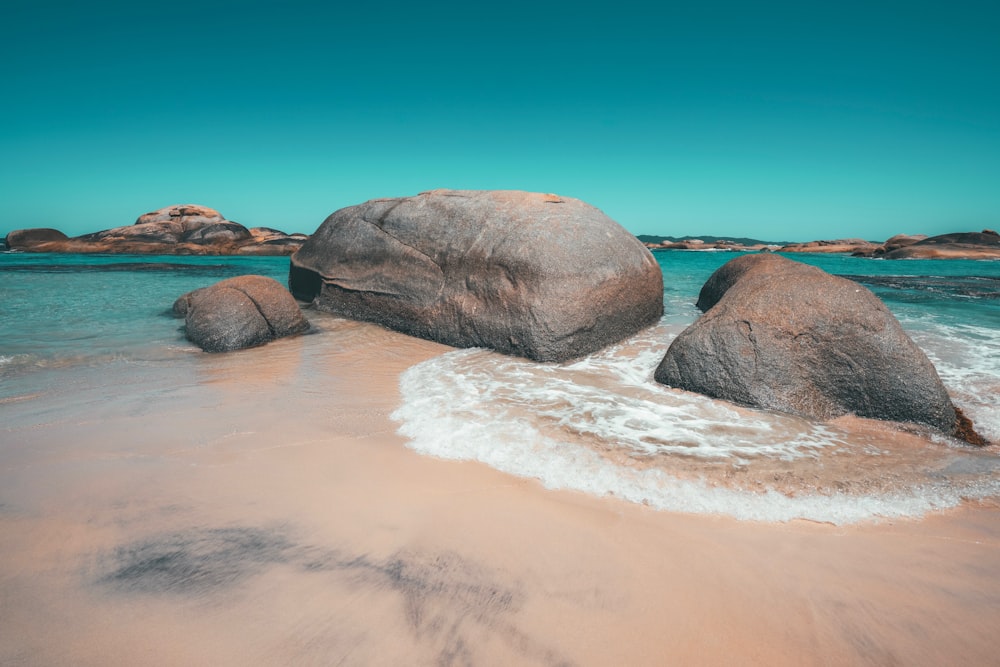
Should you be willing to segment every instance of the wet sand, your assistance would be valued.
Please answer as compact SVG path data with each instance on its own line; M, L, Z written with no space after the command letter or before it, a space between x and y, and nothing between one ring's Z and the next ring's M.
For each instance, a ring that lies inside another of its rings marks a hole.
M199 355L189 363L131 368L0 406L0 665L360 665L661 664L878 665L997 664L1000 643L1000 507L990 501L917 520L838 526L801 522L770 524L661 512L617 500L543 488L478 464L437 460L409 451L389 416L399 402L397 378L408 366L448 349L356 323L329 323L338 343L319 345L309 336L230 355Z

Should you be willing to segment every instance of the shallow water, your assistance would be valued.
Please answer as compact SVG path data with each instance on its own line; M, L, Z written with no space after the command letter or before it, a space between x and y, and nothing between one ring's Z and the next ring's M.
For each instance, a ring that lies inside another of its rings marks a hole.
M52 271L0 271L0 292L32 295L23 303L35 314L4 314L0 353L14 359L0 375L0 665L330 665L418 664L663 665L991 664L1000 649L1000 528L997 500L989 498L918 520L865 518L920 514L908 464L947 490L995 475L992 455L900 433L860 419L822 425L735 408L652 385L647 377L669 339L695 316L691 302L712 263L693 256L694 265L668 281L668 314L659 326L611 350L564 365L533 364L476 350L458 350L307 310L315 333L240 352L205 355L183 340L177 320L163 314L179 294L248 267L282 280L287 260L235 261L236 268L172 269L160 274L116 268L76 274L69 294ZM966 385L964 408L982 399L982 382L996 381L990 358L996 327L980 322L947 322L959 340L933 348ZM504 459L536 466L519 479L475 462L444 460L409 450L431 441L467 449L505 470ZM824 477L853 483L849 498L806 495L803 466L836 465L842 470ZM590 494L543 489L547 463L571 482L591 478ZM812 516L854 525L736 521L724 516L765 517ZM889 456L905 474L850 475ZM688 514L652 510L640 503L657 492ZM886 511L886 489L903 489L899 511ZM411 427L436 429L437 438L398 436ZM409 409L416 415L394 423L388 415ZM931 317L926 341L941 341ZM73 331L66 332L67 313L77 313Z
M728 514L739 518L774 521L801 518L845 524L880 517L915 516L1000 492L1000 467L994 447L979 451L928 433L904 433L870 421L843 419L829 425L747 409L657 385L651 375L673 338L700 314L693 305L703 281L733 255L726 253L671 252L657 254L664 272L666 313L660 324L608 350L565 364L538 364L481 350L446 351L409 369L400 380L402 402L392 414L413 449L436 457L480 461L505 472L540 480L545 486L615 496L664 510ZM195 373L205 355L182 338L181 321L169 315L170 306L179 294L233 275L256 273L286 280L288 258L144 257L0 254L0 311L6 323L0 341L0 407L14 426L29 418L49 418L113 404L183 402L200 382L212 382ZM886 261L819 255L794 257L867 284L890 306L905 328L930 357L955 400L988 439L1000 439L1000 262ZM307 351L336 345L348 366L335 375L365 370L350 367L353 351L384 343L379 329L307 311L316 326L299 344ZM306 393L330 376L307 366L295 390ZM261 355L247 354L234 368L252 378Z
M613 348L572 363L541 365L480 350L451 352L407 370L401 381L403 404L393 415L416 450L439 457L478 460L515 475L537 478L548 487L573 489L599 495L612 495L666 510L726 514L745 519L780 521L800 518L844 524L879 517L913 516L1000 493L1000 461L993 447L981 451L927 432L903 433L868 420L842 419L830 425L749 409L660 386L651 377L673 338L699 315L693 305L701 285L729 253L659 253L664 272L666 313L660 324ZM846 274L876 291L932 360L956 401L988 439L1000 442L1000 262L888 262L838 256L796 257L832 272Z

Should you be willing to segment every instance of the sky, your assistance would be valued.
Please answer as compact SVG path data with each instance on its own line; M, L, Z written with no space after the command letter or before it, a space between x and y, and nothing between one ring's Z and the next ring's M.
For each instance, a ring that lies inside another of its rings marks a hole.
M163 2L0 0L0 73L0 231L51 226L73 235L129 224L144 212L179 203L206 204L241 224L310 233L334 210L378 197L405 196L436 188L529 190L579 198L597 207L635 234L746 236L770 241L860 237L879 241L898 233L935 234L1000 226L1000 2L943 2L765 2L609 3L592 9L583 3L364 3L214 0Z

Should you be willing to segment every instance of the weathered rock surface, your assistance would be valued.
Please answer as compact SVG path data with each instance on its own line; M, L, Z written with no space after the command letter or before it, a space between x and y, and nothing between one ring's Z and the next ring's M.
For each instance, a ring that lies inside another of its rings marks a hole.
M298 298L314 302L317 308L348 317L373 322L405 333L460 347L480 346L541 361L563 360L587 354L624 338L658 321L663 309L662 274L650 252L637 239L596 208L578 200L554 195L511 191L461 191L437 190L412 197L373 200L334 212L291 259L290 289Z
M186 337L207 352L219 352L236 350L263 344L275 339L305 332L309 326L294 298L279 282L264 276L249 275L227 279L208 287L192 291L181 296L173 304L174 313L185 318Z
M883 257L889 259L917 258L922 259L1000 259L1000 235L989 229L982 232L971 232L947 234L923 239L907 245L891 249L887 247Z
M140 215L134 224L69 238L55 230L19 230L8 234L8 242L13 237L18 244L14 249L36 252L226 255L230 254L289 255L299 248L307 237L299 234L288 235L268 228L266 233L254 233L238 223L226 220L217 210L197 205L177 205Z
M659 383L750 406L825 420L849 413L871 418L924 424L976 444L986 444L952 403L930 360L907 336L889 310L875 295L859 284L780 256L755 254L736 258L719 269L704 285L698 304L706 312L674 340L654 374Z

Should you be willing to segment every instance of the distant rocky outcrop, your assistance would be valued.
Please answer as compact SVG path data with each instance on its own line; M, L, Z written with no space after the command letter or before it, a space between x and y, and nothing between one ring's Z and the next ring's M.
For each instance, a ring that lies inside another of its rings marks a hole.
M1000 259L1000 236L991 230L985 230L980 233L970 232L946 234L929 238L925 235L913 235L899 234L880 244L860 239L825 240L786 245L780 248L778 252L789 253L801 252L808 253L841 253L864 257L878 257L889 259L917 258L922 259Z
M279 338L302 333L308 329L309 325L292 295L278 282L265 276L247 275L224 280L214 285L187 293L178 298L173 305L174 314L185 317L185 336L204 350L210 352L231 351L260 345Z
M314 302L317 308L351 318L374 322L405 333L460 347L484 347L541 361L563 360L591 353L657 322L663 311L662 274L656 261L642 243L599 210L579 200L555 195L512 191L464 191L438 190L411 197L373 200L334 212L291 259L290 288L297 298Z
M57 230L47 229L18 230L8 234L7 243L9 249L36 252L105 253L122 254L249 255L289 255L299 248L307 237L300 234L289 235L269 228L256 228L256 233L235 222L227 220L216 210L198 205L175 205L141 215L134 224L69 238Z
M841 253L850 254L875 250L878 244L864 239L850 238L849 239L821 240L786 245L780 248L778 252L789 253Z
M697 305L706 312L674 340L654 374L659 383L758 408L786 412L823 420L850 413L864 417L923 424L975 444L987 444L952 403L930 360L907 336L889 310L869 290L852 281L828 274L820 269L775 255L755 254L736 258L719 269L704 285Z
M670 237L658 237L646 235L642 235L638 237L652 251L667 250L723 251L740 252L769 251L778 248L780 244L774 244L747 238L733 238L709 236L703 237L684 237L680 238Z
M1000 259L1000 235L989 229L978 232L954 233L919 239L912 243L891 246L888 241L881 256L887 259Z

